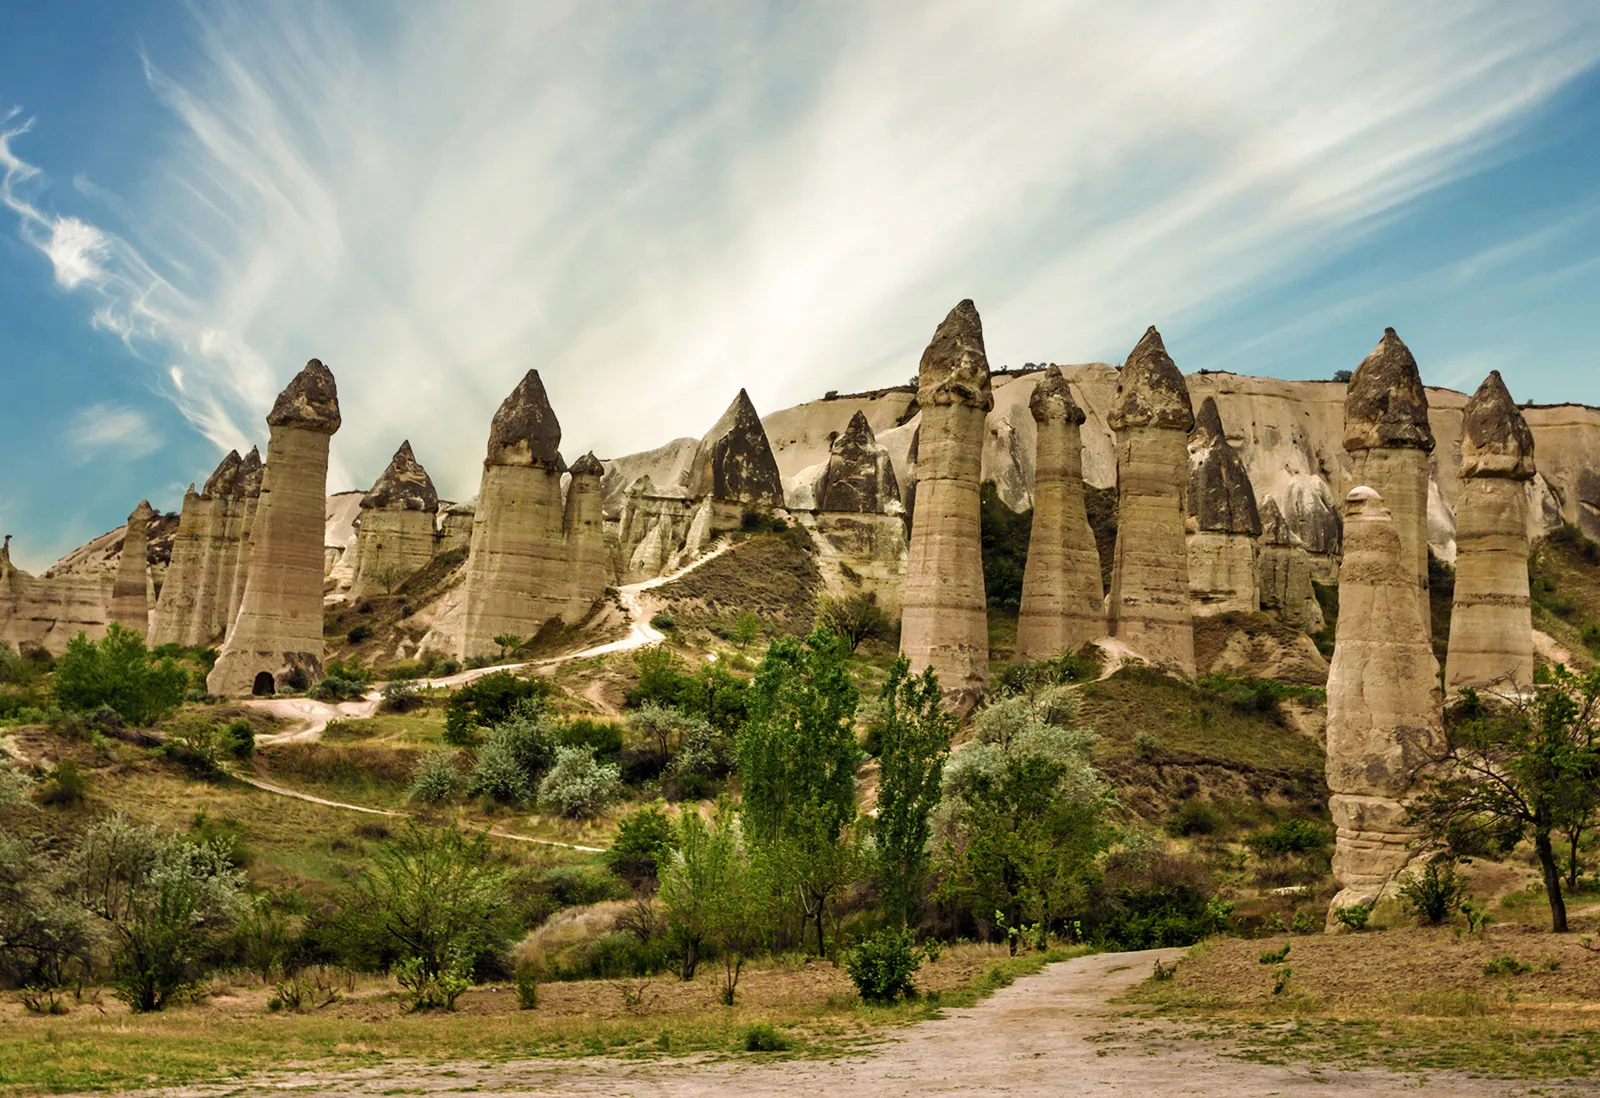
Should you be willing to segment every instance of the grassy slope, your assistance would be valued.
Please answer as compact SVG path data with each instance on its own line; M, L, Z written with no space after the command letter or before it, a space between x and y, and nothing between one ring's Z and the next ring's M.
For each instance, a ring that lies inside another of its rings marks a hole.
M815 548L805 531L797 527L784 532L759 534L744 539L736 549L651 592L651 598L664 607L681 628L729 627L742 611L754 612L769 630L782 633L805 633L811 628L821 587L821 575L815 561Z
M1600 637L1593 633L1585 640L1585 630L1600 625L1600 549L1570 528L1563 528L1541 543L1530 562L1532 586L1534 628L1547 633L1571 654L1575 666L1588 669L1600 656Z

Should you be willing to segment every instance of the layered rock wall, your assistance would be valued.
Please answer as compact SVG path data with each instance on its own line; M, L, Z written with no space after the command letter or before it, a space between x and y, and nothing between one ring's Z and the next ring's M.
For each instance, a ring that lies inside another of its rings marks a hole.
M129 516L111 593L108 620L147 637L150 629L150 614L148 548L148 531L155 514L148 501L142 500Z
M584 455L571 468L564 508L563 531L567 549L567 606L562 617L569 622L580 620L588 614L595 601L616 580L605 532L602 491L603 467L592 452Z
M0 545L0 642L6 642L18 649L37 646L57 656L64 652L68 641L81 632L94 641L105 634L113 578L110 574L100 573L35 577L15 567L10 558L10 534Z
M1269 498L1261 510L1262 534L1260 541L1259 566L1261 608L1274 614L1287 625L1309 632L1320 631L1326 624L1312 585L1314 574L1312 562L1300 538L1286 523L1276 502Z
M1187 496L1189 579L1194 614L1252 613L1260 608L1260 585L1257 540L1263 528L1246 468L1228 442L1214 397L1203 400L1188 445L1190 466Z

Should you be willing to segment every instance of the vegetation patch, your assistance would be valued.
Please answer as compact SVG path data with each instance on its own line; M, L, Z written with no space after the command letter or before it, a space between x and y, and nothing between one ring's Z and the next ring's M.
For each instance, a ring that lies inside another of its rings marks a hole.
M654 590L651 596L665 601L677 627L708 627L736 621L741 613L752 613L778 633L803 634L811 629L823 580L815 559L815 548L805 530L795 526L780 533L753 534L735 549L706 563L681 578Z

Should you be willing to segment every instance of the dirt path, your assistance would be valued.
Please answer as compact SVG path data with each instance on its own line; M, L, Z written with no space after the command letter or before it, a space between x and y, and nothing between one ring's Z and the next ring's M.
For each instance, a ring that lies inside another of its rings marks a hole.
M293 1089L303 1094L363 1096L473 1092L485 1096L609 1095L669 1098L694 1095L889 1098L930 1095L1123 1096L1177 1095L1228 1098L1316 1095L1320 1098L1430 1094L1470 1098L1527 1092L1527 1086L1433 1074L1396 1075L1380 1071L1343 1072L1245 1062L1221 1057L1214 1045L1183 1036L1193 1026L1124 1018L1122 1008L1108 1002L1148 974L1155 959L1177 957L1181 949L1091 956L1053 966L1002 991L975 1008L949 1011L943 1018L901 1031L883 1046L861 1056L829 1061L795 1061L774 1063L670 1061L631 1063L612 1060L422 1063L390 1063L352 1071L287 1072L251 1082L176 1091L186 1095L256 1095ZM1546 1085L1544 1093L1579 1092Z

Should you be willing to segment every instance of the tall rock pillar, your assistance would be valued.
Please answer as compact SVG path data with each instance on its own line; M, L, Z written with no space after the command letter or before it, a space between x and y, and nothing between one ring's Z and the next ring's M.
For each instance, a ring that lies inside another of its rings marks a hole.
M361 501L356 546L356 569L350 593L352 602L378 594L390 594L429 562L433 554L438 497L430 477L415 457L408 440L402 442L388 466Z
M267 465L251 534L253 546L239 611L206 684L210 694L229 695L276 692L297 671L312 682L323 675L323 535L329 440L341 423L334 376L315 358L283 389L266 420L270 428Z
M1289 526L1275 500L1268 497L1260 512L1262 527L1259 564L1261 609L1276 613L1285 624L1309 632L1317 632L1326 625L1312 585L1312 563L1302 540Z
M1100 560L1086 510L1083 484L1080 427L1087 416L1072 398L1066 379L1057 366L1051 364L1031 394L1029 407L1036 426L1033 522L1023 582L1015 652L1018 662L1052 658L1105 634Z
M467 563L463 630L457 656L462 659L499 652L496 635L532 636L550 619L567 611L568 582L561 485L560 427L536 370L530 370L498 409L492 423Z
M1214 397L1207 397L1200 407L1188 444L1190 468L1186 510L1194 528L1187 535L1189 578L1194 613L1203 615L1235 612L1254 613L1261 605L1258 538L1263 526L1246 468L1227 440Z
M203 501L192 482L183 498L177 531L174 536L169 564L153 615L149 638L151 646L181 642L188 622L193 612L196 588L199 581L202 549L199 531ZM230 457L237 459L237 453L230 450Z
M1427 397L1414 356L1390 327L1377 346L1358 367L1348 385L1345 408L1345 449L1353 456L1355 484L1372 488L1386 503L1400 541L1402 563L1411 577L1423 622L1429 623L1427 511L1430 459L1435 442L1429 421Z
M1153 326L1133 349L1119 374L1116 395L1107 422L1115 432L1118 479L1118 528L1108 612L1108 633L1151 662L1193 676L1195 665L1185 525L1189 460L1186 438L1195 421L1187 386Z
M971 708L984 693L988 680L987 616L981 554L980 517L981 456L986 416L993 403L980 317L972 301L964 299L941 322L920 361L918 400L922 417L919 433L916 494L904 594L901 646L915 672L932 666L947 698L960 708Z
M1326 773L1336 834L1333 875L1341 887L1327 918L1330 929L1336 925L1333 909L1393 897L1398 877L1412 857L1413 832L1404 827L1405 801L1415 775L1442 747L1442 698L1431 650L1429 628L1419 610L1411 561L1405 557L1397 526L1378 492L1364 485L1349 492L1344 519L1344 555L1339 582L1340 610L1327 690Z
M224 630L229 627L238 614L251 559L252 535L265 473L265 467L256 448L252 447L251 451L243 458L238 475L238 494L241 504L238 516L238 534L231 543L229 552L224 558L224 574L231 565L232 579L227 583L228 595L227 611L223 621Z
M1496 370L1489 375L1465 407L1461 445L1461 480L1456 509L1456 576L1446 669L1446 689L1454 693L1466 687L1509 693L1528 690L1532 685L1533 661L1530 596L1527 567L1527 482L1536 475L1533 435Z
M108 610L108 623L116 623L145 637L150 629L150 605L148 595L148 526L155 514L148 501L142 500L129 517Z
M604 474L603 464L590 452L579 458L571 467L564 508L563 531L567 549L568 604L563 616L567 622L576 622L586 616L596 600L614 580L610 553L605 537L601 482Z

